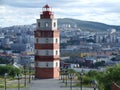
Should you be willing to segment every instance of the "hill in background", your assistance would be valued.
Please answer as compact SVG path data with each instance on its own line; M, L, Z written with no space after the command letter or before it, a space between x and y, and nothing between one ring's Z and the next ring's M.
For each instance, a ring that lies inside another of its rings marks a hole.
M116 29L118 31L119 30L120 32L120 26L110 25L105 24L96 22L89 21L85 21L74 19L66 18L62 18L64 19L58 19L58 26L60 26L64 24L70 24L72 26L76 25L77 27L83 30L88 31L105 31L111 29Z

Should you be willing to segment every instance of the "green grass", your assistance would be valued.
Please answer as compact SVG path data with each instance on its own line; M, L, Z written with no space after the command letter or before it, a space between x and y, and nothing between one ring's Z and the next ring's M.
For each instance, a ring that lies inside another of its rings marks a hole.
M18 84L14 84L10 85L5 86L8 88L18 88ZM25 87L24 84L20 84L20 88L24 88ZM0 84L0 88L4 88L4 84Z
M17 88L18 87L18 83L12 82L14 83L8 82L16 79L7 79L6 87L9 88ZM5 87L5 83L3 78L0 78L0 88L4 88ZM22 82L20 85L20 88L25 88L24 84Z
M7 88L17 88L18 86L18 84L11 84L13 85L8 85ZM24 84L20 84L20 88L24 88L25 87Z

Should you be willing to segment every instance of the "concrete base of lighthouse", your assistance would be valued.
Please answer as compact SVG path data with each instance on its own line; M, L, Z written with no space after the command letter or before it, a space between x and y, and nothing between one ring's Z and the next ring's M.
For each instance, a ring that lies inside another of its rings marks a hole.
M47 79L51 78L55 79L59 79L60 74L59 69L58 67L54 68L48 68L50 69L46 68L42 68L36 67L35 76L35 78L42 79Z

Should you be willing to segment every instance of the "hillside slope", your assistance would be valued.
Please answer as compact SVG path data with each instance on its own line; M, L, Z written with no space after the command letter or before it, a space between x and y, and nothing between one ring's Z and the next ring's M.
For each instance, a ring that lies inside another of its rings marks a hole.
M98 30L102 31L101 30L105 31L109 29L113 29L113 28L117 30L120 30L120 26L109 25L101 23L89 21L85 21L74 19L66 18L62 18L64 19L58 19L58 25L60 26L64 24L70 24L71 26L76 25L77 27L82 29L83 30L96 31L100 31Z

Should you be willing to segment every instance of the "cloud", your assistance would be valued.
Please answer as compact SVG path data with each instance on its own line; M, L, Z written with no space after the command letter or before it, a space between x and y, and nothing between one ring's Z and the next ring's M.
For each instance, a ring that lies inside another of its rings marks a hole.
M119 9L120 0L0 0L0 27L3 26L7 26L19 24L30 24L35 23L37 18L39 18L39 15L42 9L41 9L46 3L50 5L53 9L52 9L55 14L56 17L59 18L72 18L84 20L93 21L102 22L108 24L120 25L120 19L119 21L120 15L120 7Z
M39 9L29 8L23 9L25 8L16 8L8 6L4 7L4 9L2 10L2 14L0 16L0 25L3 27L9 25L7 26L16 25L20 25L18 24L22 25L27 24L31 24L36 22L36 18L40 18L39 17L40 10Z
M4 1L4 5L6 5L14 7L27 8L40 8L41 5L45 3L45 0L2 0L3 3Z

